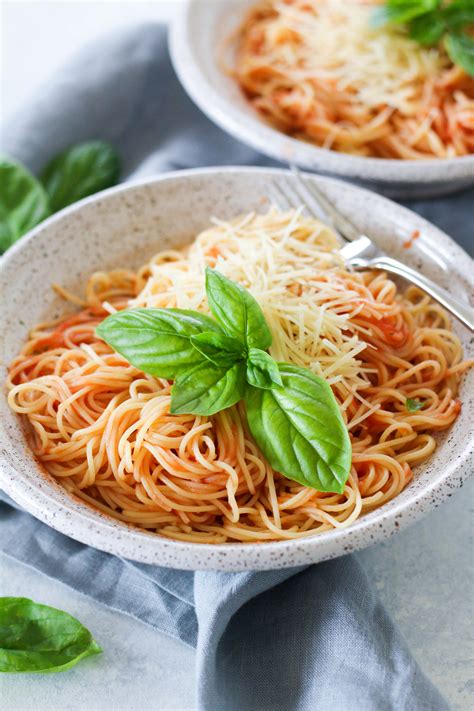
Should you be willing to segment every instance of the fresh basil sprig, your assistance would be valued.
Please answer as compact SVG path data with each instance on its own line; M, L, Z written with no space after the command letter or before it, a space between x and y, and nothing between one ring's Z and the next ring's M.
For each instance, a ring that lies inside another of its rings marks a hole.
M79 621L67 613L52 607L39 604L28 598L16 597L0 597L0 672L13 673L47 673L64 671L72 667L84 658L101 653L102 650L90 633Z
M384 5L375 9L372 15L372 25L378 27L388 24L407 24L410 37L421 44L427 46L433 46L442 41L452 62L462 67L469 75L474 76L474 37L468 32L474 28L474 0L452 0L452 2L443 2L443 0L386 0Z
M191 414L210 416L243 400L246 404L248 425L258 446L274 468L291 479L318 490L342 493L351 467L351 442L336 400L328 384L309 370L285 363L277 363L265 350L271 346L272 336L260 306L249 292L217 271L207 268L206 273L206 289L209 306L216 320L197 312L177 309L138 309L122 311L107 317L97 329L97 334L136 367L152 375L173 380L170 409L171 414Z
M27 232L56 211L80 199L113 185L118 181L120 166L118 155L111 145L102 141L90 141L73 146L56 157L44 168L40 181L21 164L9 158L0 158L0 254Z
M246 350L242 343L237 339L222 333L210 331L208 332L202 332L190 337L191 343L205 358L218 367L229 367L235 363L246 358Z

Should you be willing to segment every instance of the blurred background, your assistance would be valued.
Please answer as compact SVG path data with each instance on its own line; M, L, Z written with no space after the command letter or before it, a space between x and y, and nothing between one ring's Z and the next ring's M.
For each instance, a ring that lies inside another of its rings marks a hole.
M120 1L114 0L0 0L1 54L1 110L2 120L7 119L38 86L78 48L102 34L132 24L149 21L168 22L182 0Z

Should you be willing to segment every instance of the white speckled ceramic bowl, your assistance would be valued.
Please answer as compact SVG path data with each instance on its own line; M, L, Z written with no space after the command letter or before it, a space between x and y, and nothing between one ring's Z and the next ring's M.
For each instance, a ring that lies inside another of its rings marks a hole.
M117 187L85 200L53 216L18 242L4 257L0 276L4 297L1 309L3 380L6 366L19 351L30 328L41 320L63 313L66 307L51 291L52 282L80 291L93 270L140 265L161 249L187 244L196 233L208 225L211 214L227 219L251 210L261 210L266 204L268 179L283 171L253 168L219 168L176 172L144 182ZM28 449L19 420L8 408L3 392L0 438L0 486L31 514L71 537L114 554L139 561L184 569L244 570L289 567L335 557L387 538L443 501L467 476L471 448L470 435L473 414L468 402L468 379L462 389L463 411L453 427L441 436L439 448L430 460L416 470L414 481L395 500L357 520L351 527L294 541L257 544L192 544L177 542L122 524L73 497L40 469ZM399 257L431 276L459 297L465 299L472 271L471 260L451 239L418 216L384 198L339 181L314 176L337 206L349 213L356 224L390 254ZM410 251L402 248L402 243L416 228L421 234ZM456 326L467 351L471 348L465 329Z
M347 178L392 197L406 198L431 197L456 191L474 184L474 155L450 159L436 159L423 161L370 158L360 157L320 148L286 135L267 124L246 99L234 79L228 76L222 68L222 43L241 22L246 11L257 0L185 0L177 9L170 37L170 47L173 64L182 84L191 98L206 115L230 134L264 154L286 163L293 163L303 168ZM232 56L227 61L232 64Z

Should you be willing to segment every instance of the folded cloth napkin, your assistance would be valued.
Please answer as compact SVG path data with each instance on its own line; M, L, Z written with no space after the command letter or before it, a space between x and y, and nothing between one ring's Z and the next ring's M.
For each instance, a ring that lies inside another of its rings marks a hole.
M371 588L355 556L304 568L254 573L185 572L136 563L99 552L50 529L20 509L4 496L0 506L0 548L8 555L117 610L124 612L197 649L197 706L207 711L292 710L345 711L441 711L448 707L418 667ZM32 171L38 171L53 154L73 143L94 137L109 140L120 150L127 179L185 167L224 164L276 165L233 139L211 124L188 100L175 76L168 57L165 28L147 23L93 43L51 79L39 96L3 129L2 151L23 161ZM468 242L467 216L473 193L450 197L451 210L439 213L440 222L460 241ZM420 202L414 206L428 217L439 209L436 203Z

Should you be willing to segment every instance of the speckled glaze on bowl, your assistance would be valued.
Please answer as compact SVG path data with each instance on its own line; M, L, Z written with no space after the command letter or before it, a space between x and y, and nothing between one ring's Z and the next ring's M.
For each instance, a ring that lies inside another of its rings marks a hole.
M323 149L286 135L267 124L245 98L235 80L227 75L222 66L224 40L240 25L247 9L258 0L185 0L177 8L170 36L170 48L172 60L180 81L191 98L208 117L233 136L264 154L288 164L292 163L306 169L347 178L389 196L406 199L438 196L451 193L474 184L474 155L451 159L415 160L396 160L361 157ZM226 60L232 65L232 55Z
M285 175L284 171L254 168L219 168L176 172L144 182L117 187L81 202L55 215L23 238L6 254L0 268L0 283L4 297L1 308L3 369L20 350L30 328L41 320L65 313L65 305L53 293L50 286L54 282L81 292L86 279L94 270L139 266L159 250L189 243L196 233L208 225L211 214L228 219L241 213L266 208L269 177ZM4 391L1 398L2 424L0 431L0 486L30 513L68 536L108 552L134 560L184 569L214 569L230 571L287 567L320 561L358 549L389 537L436 506L461 485L468 472L472 450L470 438L473 409L467 397L474 377L472 371L462 386L463 411L453 427L440 437L440 445L435 455L415 472L415 480L394 500L357 520L351 527L298 540L259 544L190 544L169 540L118 522L73 497L40 469L28 449L19 420L7 407ZM312 176L324 189L330 198L387 252L422 270L461 298L466 298L473 262L453 241L420 217L386 199L340 181ZM402 248L402 243L416 228L421 234L410 251ZM466 355L473 350L465 329L455 326L464 343Z

